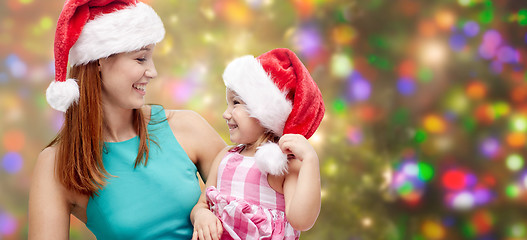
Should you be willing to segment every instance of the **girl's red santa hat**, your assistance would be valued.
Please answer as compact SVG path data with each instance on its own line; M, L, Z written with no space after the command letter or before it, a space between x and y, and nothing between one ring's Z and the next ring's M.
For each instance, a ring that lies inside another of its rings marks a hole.
M73 66L82 65L114 54L134 51L151 44L159 43L164 37L165 32L163 24L156 12L149 6L136 0L67 0L58 19L54 45L55 63L55 80L51 83L46 92L47 101L54 109L65 112L71 104L78 101L79 91L76 79L66 79L68 63Z
M223 77L226 87L235 92L246 104L250 116L256 118L264 127L280 137L284 134L300 134L309 139L317 129L324 115L325 109L321 93L308 71L296 55L288 49L281 48L269 51L256 58L252 56L244 56L236 59L229 63L224 72ZM287 172L287 157L280 149L276 143L266 143L257 148L255 156L256 162L261 170L273 175L281 175Z

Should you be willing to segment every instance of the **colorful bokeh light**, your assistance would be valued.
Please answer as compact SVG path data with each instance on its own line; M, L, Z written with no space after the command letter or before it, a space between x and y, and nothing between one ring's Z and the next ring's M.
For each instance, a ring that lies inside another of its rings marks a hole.
M2 161L2 166L6 172L10 174L14 174L20 171L23 165L23 159L21 155L15 152L8 152L3 156Z

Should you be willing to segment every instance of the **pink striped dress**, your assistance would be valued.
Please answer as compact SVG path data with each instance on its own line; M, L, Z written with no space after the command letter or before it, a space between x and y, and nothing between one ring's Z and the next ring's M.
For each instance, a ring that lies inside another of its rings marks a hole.
M207 188L206 193L208 203L211 209L222 222L223 230L222 240L229 239L270 239L274 240L283 239L299 239L300 231L294 230L285 217L285 203L283 194L277 192L270 187L267 180L267 174L263 174L257 167L253 157L248 157L238 154L242 147L236 147L226 154L219 165L217 183L217 188L213 187Z

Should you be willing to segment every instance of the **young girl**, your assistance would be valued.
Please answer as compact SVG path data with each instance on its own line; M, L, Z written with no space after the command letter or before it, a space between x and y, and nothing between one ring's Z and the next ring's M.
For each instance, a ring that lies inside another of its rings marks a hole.
M307 70L294 53L287 49L275 49L258 57L246 56L236 59L228 65L223 75L224 82L227 88L227 110L222 114L228 125L231 141L240 144L234 147L228 147L219 154L212 166L205 191L191 213L191 220L194 225L194 239L298 239L301 231L309 230L317 219L320 209L320 180L318 155L307 140L316 130L324 116L324 106L320 91Z

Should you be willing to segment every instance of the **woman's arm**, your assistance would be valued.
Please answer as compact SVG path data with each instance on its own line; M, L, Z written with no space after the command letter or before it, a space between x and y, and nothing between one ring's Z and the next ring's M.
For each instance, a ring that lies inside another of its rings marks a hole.
M178 141L198 168L201 177L202 177L205 182L213 162L218 153L224 148L226 147L226 144L216 131L211 127L209 123L198 114L192 111L186 110L167 111L169 123Z
M52 148L46 148L40 154L35 166L30 189L29 200L29 228L28 232L30 240L37 239L69 239L69 227L70 221L71 205L67 198L67 191L58 180L55 173L55 150Z
M202 239L220 239L223 229L220 221L210 210L208 204L206 200L206 191L202 191L202 193L197 203L192 210L190 216L191 221L194 227L193 240ZM216 157L212 165L208 175L205 189L211 186L216 186L217 180L217 173L219 165L223 157L229 148L230 147L225 147Z
M303 231L309 230L315 223L320 211L321 201L321 192L320 179L319 160L316 152L306 139L302 135L292 134L287 134L280 139L279 144L283 152L295 155L295 159L291 159L289 165L289 172L286 176L284 182L284 196L286 203L286 215L293 228Z

